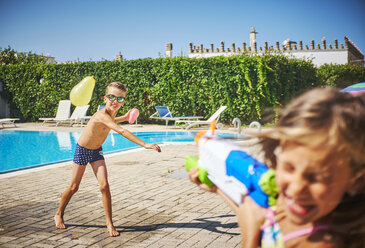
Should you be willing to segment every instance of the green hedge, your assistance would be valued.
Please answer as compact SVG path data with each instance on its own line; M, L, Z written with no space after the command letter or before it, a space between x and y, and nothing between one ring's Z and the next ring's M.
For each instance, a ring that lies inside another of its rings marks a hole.
M175 116L194 115L200 115L207 118L222 105L227 105L228 109L221 115L221 120L226 123L231 122L233 118L238 117L246 124L254 120L262 120L262 113L269 112L275 116L273 109L286 103L291 99L304 91L321 85L318 80L319 74L327 75L331 73L319 73L311 62L286 57L278 55L254 56L239 56L205 58L197 59L184 57L117 61L87 62L68 64L42 64L4 65L0 66L0 79L5 85L3 96L11 100L13 111L19 110L18 116L25 121L36 121L41 117L54 117L60 100L69 99L69 94L74 85L81 81L84 77L94 75L96 82L96 86L90 103L89 114L93 114L99 104L103 104L103 97L106 86L113 81L120 81L126 84L129 89L125 106L121 111L122 113L133 107L139 108L141 114L137 122L142 123L152 122L147 118L155 111L154 106L167 105Z
M330 65L326 64L318 68L317 73L317 79L323 86L328 87L335 87L341 89L353 84L361 82L365 82L365 67L352 65L353 64L337 65Z

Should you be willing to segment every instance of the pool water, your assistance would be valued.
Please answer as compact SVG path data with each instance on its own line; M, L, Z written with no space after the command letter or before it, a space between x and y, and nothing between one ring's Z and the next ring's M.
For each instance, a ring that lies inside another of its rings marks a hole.
M81 136L81 132L40 131L26 131L0 130L0 174L14 171L68 161L73 159L74 152L78 138ZM162 132L134 132L136 136L148 143L157 143L159 144L175 142L193 142L196 132L172 131L166 131ZM108 154L140 147L117 133L110 133L102 146L104 154ZM226 133L222 133L218 136L225 137L231 137L237 135Z

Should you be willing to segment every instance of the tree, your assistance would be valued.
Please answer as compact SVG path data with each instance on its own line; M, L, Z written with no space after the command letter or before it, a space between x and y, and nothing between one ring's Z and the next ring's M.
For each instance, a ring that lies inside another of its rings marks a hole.
M31 52L26 53L24 52L18 52L13 49L9 46L7 47L9 48L2 49L0 46L0 65L4 65L23 64L43 64L47 63L47 59L42 55L38 55Z

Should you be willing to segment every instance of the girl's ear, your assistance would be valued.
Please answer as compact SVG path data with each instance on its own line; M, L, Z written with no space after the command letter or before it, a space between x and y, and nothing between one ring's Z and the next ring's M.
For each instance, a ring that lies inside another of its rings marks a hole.
M352 196L353 196L359 193L365 193L365 169L363 169L358 172L357 172L355 176L350 179L350 182L347 189L347 193L348 193Z
M108 97L104 96L104 103L107 103L107 98Z

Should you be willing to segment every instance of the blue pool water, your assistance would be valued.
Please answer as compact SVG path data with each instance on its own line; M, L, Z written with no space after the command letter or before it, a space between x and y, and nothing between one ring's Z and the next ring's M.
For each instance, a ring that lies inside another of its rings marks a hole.
M22 131L0 130L0 174L14 171L24 169L47 165L72 160L78 138L81 136L81 132L67 132L45 131ZM156 143L160 144L174 142L193 142L196 132L172 131L167 131L163 132L134 132L136 136L148 143ZM138 148L139 146L116 133L110 133L103 145L103 150L104 154ZM234 134L218 134L223 137L234 136Z

